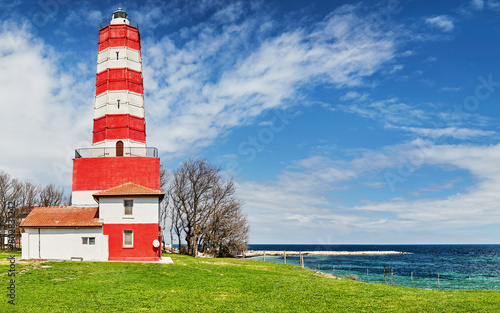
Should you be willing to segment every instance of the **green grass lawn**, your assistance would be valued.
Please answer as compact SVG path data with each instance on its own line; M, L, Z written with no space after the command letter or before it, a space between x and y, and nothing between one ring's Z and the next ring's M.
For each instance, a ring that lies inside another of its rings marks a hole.
M247 260L194 258L181 255L171 255L174 264L100 262L51 262L24 264L17 264L18 275L16 279L16 306L7 303L8 280L5 260L0 259L1 291L0 312L192 312L421 312L500 312L500 291L446 291L424 290L358 282L347 279L330 278L296 266Z

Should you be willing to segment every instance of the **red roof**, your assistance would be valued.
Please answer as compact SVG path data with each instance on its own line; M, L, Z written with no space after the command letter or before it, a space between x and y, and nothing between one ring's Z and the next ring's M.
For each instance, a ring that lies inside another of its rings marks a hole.
M133 183L129 182L112 188L95 193L93 196L97 198L104 196L159 196L161 201L164 197L164 193L160 191L146 187Z
M98 207L84 207L62 206L57 207L35 207L20 226L23 227L46 228L61 227L102 227L102 222L99 222L98 213Z

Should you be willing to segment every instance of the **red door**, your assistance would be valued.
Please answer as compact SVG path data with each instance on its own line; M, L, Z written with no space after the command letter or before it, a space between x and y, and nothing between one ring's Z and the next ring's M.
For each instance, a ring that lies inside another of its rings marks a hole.
M116 154L117 158L119 155L120 157L123 156L123 143L122 141L118 141L116 144Z

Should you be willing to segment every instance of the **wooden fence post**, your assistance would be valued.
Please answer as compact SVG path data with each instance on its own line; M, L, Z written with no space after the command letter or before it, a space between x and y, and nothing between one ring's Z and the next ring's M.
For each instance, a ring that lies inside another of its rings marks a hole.
M263 254L263 261L265 262L266 251L264 251Z
M284 264L286 264L286 250L284 250Z

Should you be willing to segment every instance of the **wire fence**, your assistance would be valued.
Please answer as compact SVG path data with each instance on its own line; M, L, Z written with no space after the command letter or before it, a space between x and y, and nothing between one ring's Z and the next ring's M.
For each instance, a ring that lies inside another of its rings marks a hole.
M448 290L480 290L491 289L491 282L486 278L480 275L471 275L455 273L451 274L436 274L413 272L411 270L410 275L398 275L394 274L395 268L391 266L366 268L339 266L332 265L330 270L326 266L318 265L315 267L306 267L308 268L339 277L347 277L361 282L385 284L389 285L423 289Z
M313 258L309 259L303 255L283 257L277 256L268 256L267 260L272 262L296 265L338 277L347 277L360 282L382 284L412 288L438 290L500 290L500 276L483 273L467 273L445 272L437 273L429 271L416 271L403 267L399 267L388 265L383 266L377 265L361 267L359 265L335 264L327 265L323 263L315 263ZM263 256L262 259L265 263L267 257Z

